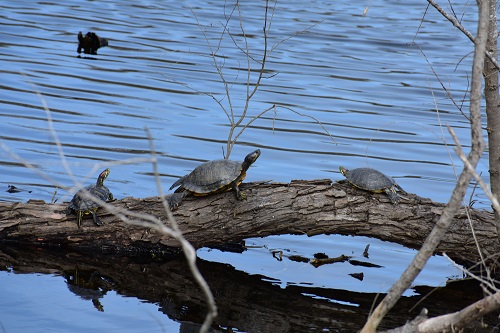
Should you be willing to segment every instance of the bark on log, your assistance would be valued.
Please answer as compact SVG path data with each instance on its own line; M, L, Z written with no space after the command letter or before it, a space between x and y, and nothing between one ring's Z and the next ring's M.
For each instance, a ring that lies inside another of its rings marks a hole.
M309 181L297 180L290 183L245 183L240 188L248 193L248 201L236 201L233 191L204 197L187 197L174 215L187 240L196 248L207 246L220 246L229 242L237 242L246 238L283 234L305 234L309 235L326 234L361 235L398 243L413 248L419 248L439 217L444 205L409 193L398 205L393 205L385 194L375 194L357 189L345 184L326 179ZM99 227L93 224L92 219L85 218L81 229L77 228L75 215L66 216L63 212L65 205L32 202L28 203L0 203L0 242L10 241L44 245L54 245L76 249L115 253L156 249L176 249L179 244L171 238L140 226L129 225L102 209L98 212L105 225ZM458 213L446 237L441 243L437 251L446 253L452 258L462 263L476 263L481 259L471 231L472 227L484 257L500 253L492 212L480 211L471 209L468 214L463 207ZM151 214L167 222L161 202L157 196L141 199L129 197L111 203L112 206L137 213Z

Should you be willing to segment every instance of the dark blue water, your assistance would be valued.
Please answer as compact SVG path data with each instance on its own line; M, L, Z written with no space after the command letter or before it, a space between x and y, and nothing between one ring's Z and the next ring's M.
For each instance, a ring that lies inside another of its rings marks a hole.
M224 31L223 27L232 7L220 2L114 1L16 2L0 4L1 41L0 126L0 201L52 200L57 186L56 201L67 201L75 191L74 179L88 185L104 167L112 168L107 183L117 198L157 195L150 162L150 148L145 128L149 130L156 148L164 189L201 162L222 157L229 134L228 118L223 108L240 116L245 109L248 73L253 89L263 52L263 2L241 4L245 40L236 15ZM446 126L452 126L465 148L469 147L469 124L442 89L443 84L466 113L472 44L431 9L423 19L426 3L418 1L357 3L352 1L278 2L269 31L266 70L258 89L249 104L245 123L275 105L245 129L230 156L239 161L249 152L259 147L263 153L248 173L246 181L331 178L342 179L337 167L374 167L394 177L405 190L446 203L461 167ZM1 322L7 331L87 331L101 325L119 326L121 332L139 327L153 331L158 320L174 331L178 325L158 316L153 306L114 294L104 296L104 302L112 304L104 314L94 310L89 302L75 299L58 275L20 275L4 271L0 274ZM200 256L215 261L227 262L241 270L279 279L283 285L309 283L315 286L331 286L329 275L302 264L287 266L272 260L264 247L236 256L201 249ZM343 289L383 292L411 258L413 251L381 242L376 244L381 257L391 255L393 262L362 285L350 279L339 282ZM253 240L269 248L287 248L309 255L343 243L345 238L325 237L284 237ZM109 46L98 50L98 55L77 57L77 32L93 31L109 39ZM438 258L424 274L423 283L438 285L458 272L447 262ZM470 31L475 31L474 7L460 5L454 9L464 15L462 22ZM347 248L363 249L368 240L350 237ZM489 207L481 190L475 191L476 207ZM26 287L43 284L46 294L27 294ZM477 167L484 177L489 174L486 154ZM123 325L133 313L148 313L130 325ZM10 184L24 191L12 194L4 192ZM72 319L66 322L53 319L56 312ZM29 328L23 320L28 310L33 320ZM248 63L246 44L251 58ZM367 16L362 14L368 4Z

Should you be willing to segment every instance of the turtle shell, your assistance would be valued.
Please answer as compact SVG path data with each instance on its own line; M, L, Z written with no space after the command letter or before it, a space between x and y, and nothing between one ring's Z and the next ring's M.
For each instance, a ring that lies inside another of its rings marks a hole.
M95 210L101 206L90 198L84 195L84 190L79 190L74 196L69 204L69 208L75 211L83 211L84 213L88 213L92 210L96 211ZM95 197L103 201L107 201L111 196L111 192L106 186L93 184L85 187L85 190Z
M340 167L340 171L346 178L349 183L358 188L377 193L385 192L389 197L392 203L397 204L401 197L397 194L397 190L406 193L392 178L385 175L377 170L370 168L359 168L350 170Z
M348 170L344 175L348 182L361 189L377 193L382 192L386 189L393 187L396 183L392 178L387 176L381 172L377 170L370 168L356 168L358 169Z
M242 182L246 175L246 170L243 170L242 164L243 163L224 159L223 159L206 162L195 168L192 172L176 181L172 186L171 189L180 185L182 188L196 195L206 195L225 191L231 189L234 184L238 185Z

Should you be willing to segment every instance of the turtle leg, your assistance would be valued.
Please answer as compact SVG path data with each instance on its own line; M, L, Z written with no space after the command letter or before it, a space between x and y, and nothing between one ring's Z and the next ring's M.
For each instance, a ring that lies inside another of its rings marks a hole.
M103 307L98 298L94 298L93 300L92 298L92 302L94 306L98 311L102 312L104 311Z
M78 212L77 210L77 225L79 229L81 226L82 219L84 214L83 211L79 210Z
M72 208L68 206L63 212L64 214L69 215L73 213L73 209Z
M233 186L234 192L235 190L236 198L239 200L247 200L247 194L239 189L238 184L234 184Z
M94 223L98 226L101 226L103 224L100 220L95 210L90 210L90 212L92 215Z
M166 195L165 198L168 204L170 210L176 210L182 201L188 194L188 192L186 191L184 191L180 193L174 193Z
M389 197L392 203L395 204L399 203L400 198L396 191L394 187L392 187L384 190L384 191Z

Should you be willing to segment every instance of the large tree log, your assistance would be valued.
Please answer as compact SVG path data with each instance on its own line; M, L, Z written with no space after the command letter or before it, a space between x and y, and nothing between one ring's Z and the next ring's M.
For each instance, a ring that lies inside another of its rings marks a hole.
M418 248L432 229L445 205L410 194L397 205L393 205L385 194L375 194L360 190L343 183L332 183L330 179L309 181L293 181L289 183L246 183L240 187L248 193L248 201L237 201L233 193L229 192L203 197L187 197L174 215L187 240L196 248L207 246L218 246L247 238L281 234L306 234L310 236L329 233L368 236L405 245L412 248ZM82 228L78 229L75 216L66 216L63 212L65 205L32 202L28 203L0 203L0 241L28 242L33 244L62 246L83 250L106 252L127 252L148 249L175 249L180 245L174 239L143 227L127 224L102 209L98 212L105 225L99 227L94 225L91 219L85 219ZM472 227L479 245L486 257L500 253L492 213L470 209L468 213L463 207L458 213L447 235L438 248L438 252L446 252L452 258L461 262L476 262L481 259L471 231ZM162 204L158 197L139 199L129 197L110 203L114 207L138 213L151 214L168 223Z

